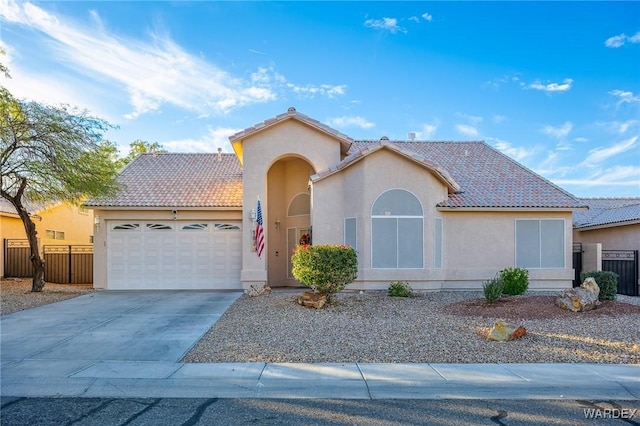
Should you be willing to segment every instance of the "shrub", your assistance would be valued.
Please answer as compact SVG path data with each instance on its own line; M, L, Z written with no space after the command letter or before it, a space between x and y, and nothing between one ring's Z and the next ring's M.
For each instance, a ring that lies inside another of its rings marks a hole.
M484 282L483 283L483 290L485 298L489 303L493 303L500 299L503 293L504 285L498 273L496 276Z
M332 295L343 290L346 285L354 281L357 276L357 256L354 248L341 245L300 245L295 250L292 256L292 275L303 284L311 288L315 292L325 295L330 304Z
M609 300L615 300L617 296L618 286L618 274L610 271L591 271L581 273L580 278L583 283L586 278L590 277L594 278L600 289L599 298L600 301Z
M515 268L507 267L502 270L499 275L504 285L503 293L509 295L522 295L527 291L529 283L528 278L528 270L523 268Z
M407 282L399 281L395 281L390 283L388 290L388 295L392 297L413 297L413 291L411 287Z

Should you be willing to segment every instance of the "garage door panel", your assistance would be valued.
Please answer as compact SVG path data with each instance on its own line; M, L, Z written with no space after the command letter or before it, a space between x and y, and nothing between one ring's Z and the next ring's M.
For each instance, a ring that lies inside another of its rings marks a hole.
M223 224L203 221L196 223L173 222L169 223L140 221L135 223L115 222L108 227L107 246L107 289L240 289L241 251L242 238L239 223L235 224L231 222Z

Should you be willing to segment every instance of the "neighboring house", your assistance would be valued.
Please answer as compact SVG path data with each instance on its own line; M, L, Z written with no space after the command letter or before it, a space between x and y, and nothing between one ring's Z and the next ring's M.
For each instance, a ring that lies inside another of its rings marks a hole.
M359 272L352 289L386 289L391 281L406 280L416 289L478 289L505 266L522 266L530 270L531 289L558 289L572 286L572 213L584 206L580 200L483 142L427 142L376 140L357 141L292 109L229 137L235 154L142 154L118 175L123 188L115 197L91 200L85 204L96 210L94 287L112 289L240 289L265 282L272 286L298 286L292 277L290 255L295 246L310 236L313 244L349 244L358 251ZM258 197L261 201L266 242L263 257L257 257L253 240Z
M581 202L588 206L588 210L576 211L573 218L574 224L573 238L575 242L586 243L602 243L602 250L640 250L640 198L579 198Z
M59 203L48 205L25 203L25 206L30 213L36 228L41 253L44 245L85 245L92 244L93 232L93 214L91 210L66 203ZM14 207L5 198L0 198L0 239L4 245L0 253L0 277L5 277L5 260L7 240L21 240L26 241L26 234L23 223Z

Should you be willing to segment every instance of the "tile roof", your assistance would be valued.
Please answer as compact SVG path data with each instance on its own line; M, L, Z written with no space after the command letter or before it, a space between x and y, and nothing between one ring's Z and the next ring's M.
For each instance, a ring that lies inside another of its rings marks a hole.
M199 207L203 208L226 207L242 207L242 169L235 155L223 153L218 161L218 153L181 154L173 153L142 154L121 171L117 179L122 187L116 196L108 198L98 198L87 201L85 205L89 207Z
M304 114L297 112L294 107L290 107L287 112L278 115L241 131L229 137L229 139L232 144L235 142L243 139L276 124L293 118L309 126L338 139L341 143L343 152L346 153L353 142L352 138Z
M403 156L428 169L444 182L451 192L458 192L460 188L456 181L450 176L448 172L436 163L401 144L397 144L391 143L387 140L382 140L374 143L368 144L361 149L350 154L337 164L314 175L310 178L315 182L340 171L354 164L369 155L382 149L387 149L398 154Z
M573 215L574 228L586 228L596 226L619 224L624 224L628 222L633 222L640 221L640 198L580 198L579 200L587 205L589 209L585 211L576 211Z
M52 202L48 203L38 202L32 202L28 200L23 200L23 204L24 206L30 214L36 214L42 212L48 208L53 207L59 204L59 202ZM0 213L16 215L18 214L14 206L7 200L1 197L0 198Z
M584 207L584 204L572 195L484 142L473 141L468 142L389 141L404 150L412 151L436 164L447 172L460 188L458 192L449 194L449 198L439 203L437 207L450 208L551 208L574 209ZM379 141L363 140L353 142L349 155L353 155L373 144L378 144Z

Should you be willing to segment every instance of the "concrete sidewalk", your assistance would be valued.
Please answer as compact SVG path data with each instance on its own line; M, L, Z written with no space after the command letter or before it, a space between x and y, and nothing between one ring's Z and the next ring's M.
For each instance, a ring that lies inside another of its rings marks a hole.
M159 291L155 292L100 292L0 317L0 396L36 397L125 397L261 398L406 399L583 399L640 400L640 365L598 364L389 364L354 363L333 364L249 363L188 364L178 362L241 294L236 292Z

